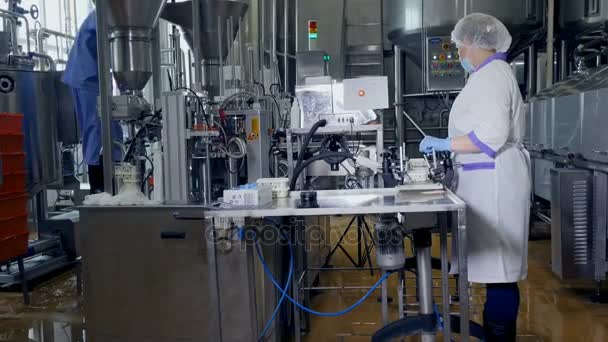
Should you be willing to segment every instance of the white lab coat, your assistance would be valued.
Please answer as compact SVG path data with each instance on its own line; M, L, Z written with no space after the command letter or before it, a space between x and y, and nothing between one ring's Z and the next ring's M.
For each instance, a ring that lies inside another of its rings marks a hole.
M525 132L525 109L517 83L509 65L501 60L494 60L471 75L467 84L454 102L449 118L449 136L453 137L467 135L485 152L474 154L455 154L455 162L463 165L456 168L457 184L455 190L457 195L466 202L468 273L469 281L479 283L496 283L517 282L527 277L527 259L531 183L530 156L521 143Z

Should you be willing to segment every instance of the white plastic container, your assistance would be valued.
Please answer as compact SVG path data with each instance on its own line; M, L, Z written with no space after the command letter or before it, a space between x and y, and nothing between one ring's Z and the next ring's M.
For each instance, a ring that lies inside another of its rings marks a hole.
M264 186L250 189L240 189L224 190L223 195L223 202L229 204L236 206L261 206L272 202L272 190L268 187Z
M289 193L289 178L262 178L257 180L256 184L260 187L265 186L271 188L272 192L273 198L283 198L288 197Z

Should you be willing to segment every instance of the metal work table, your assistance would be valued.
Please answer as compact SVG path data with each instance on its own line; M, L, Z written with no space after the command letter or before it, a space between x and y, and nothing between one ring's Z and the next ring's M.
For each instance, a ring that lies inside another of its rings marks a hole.
M300 192L292 192L288 198L275 199L272 204L266 206L249 208L223 208L216 210L205 211L206 218L230 219L296 216L321 216L354 215L433 212L453 212L457 214L457 224L452 227L452 235L455 239L458 256L458 268L459 272L458 285L460 296L460 341L469 341L469 299L466 252L466 230L465 203L450 191L413 191L401 192L395 189L362 189L358 190L331 190L317 191L319 208L298 208ZM448 245L447 240L448 230L446 224L442 224L440 228L442 297L442 306L444 321L444 341L449 342L451 338L450 319L444 319L450 316L450 304L448 284ZM387 286L385 281L383 285L383 317L387 318L388 306L385 297ZM300 327L296 322L296 342L300 337ZM296 307L294 314L299 322L299 311ZM297 276L294 276L294 288L298 287Z

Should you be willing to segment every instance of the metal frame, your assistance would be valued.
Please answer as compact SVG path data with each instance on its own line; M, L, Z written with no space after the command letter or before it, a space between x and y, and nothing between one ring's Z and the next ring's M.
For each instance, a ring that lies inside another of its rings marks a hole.
M460 335L461 341L469 341L469 288L467 267L466 238L466 204L449 190L445 190L440 200L431 200L420 202L416 201L403 203L396 203L386 199L399 193L396 189L362 189L360 190L328 190L318 191L319 200L328 196L343 198L345 202L357 195L375 195L379 198L374 203L360 203L356 205L343 205L343 201L333 200L320 208L297 208L297 202L300 192L292 192L290 197L275 199L272 205L263 207L224 209L206 212L207 217L232 218L252 218L298 216L330 216L407 213L430 212L440 213L445 212L454 212L457 217L457 224L452 227L452 232L458 257L458 287L460 302L459 310L461 320ZM441 266L443 317L450 317L449 296L448 252L447 239L448 231L446 221L442 221L440 234L442 267ZM308 269L304 268L301 258L296 256L296 272L292 283L294 290L293 297L296 301L300 300L300 292L306 289L300 285ZM295 341L300 342L301 313L298 307L293 308ZM383 322L388 324L388 313L387 288L385 281L382 291L383 298L382 302ZM445 319L444 326L444 341L449 342L451 337L451 329L449 319ZM414 196L423 198L430 195L419 192L409 192ZM302 245L300 236L296 235L296 245Z

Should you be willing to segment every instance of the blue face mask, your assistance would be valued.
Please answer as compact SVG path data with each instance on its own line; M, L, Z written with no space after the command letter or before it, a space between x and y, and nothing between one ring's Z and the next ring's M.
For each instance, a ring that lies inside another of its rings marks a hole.
M461 65L465 71L466 72L470 74L476 71L476 69L472 64L467 58L462 58L461 56L460 61Z

